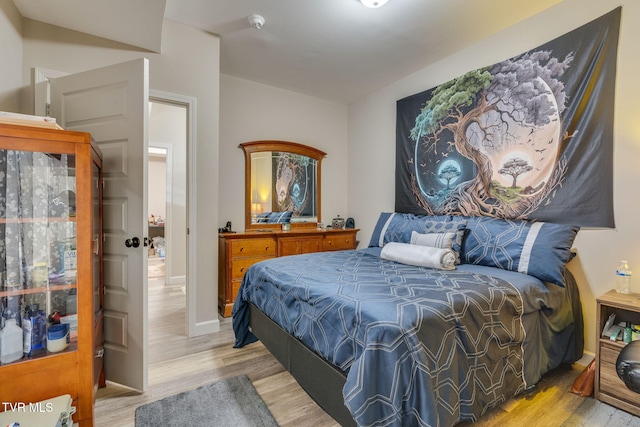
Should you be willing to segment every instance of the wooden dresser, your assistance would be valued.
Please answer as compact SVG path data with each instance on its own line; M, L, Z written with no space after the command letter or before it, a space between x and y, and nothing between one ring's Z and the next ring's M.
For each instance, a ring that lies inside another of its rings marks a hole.
M256 262L275 257L315 252L353 249L357 247L356 236L359 229L331 229L323 230L302 228L289 231L272 230L266 231L250 231L242 233L219 233L218 296L218 309L221 316L230 317L235 298L246 270Z

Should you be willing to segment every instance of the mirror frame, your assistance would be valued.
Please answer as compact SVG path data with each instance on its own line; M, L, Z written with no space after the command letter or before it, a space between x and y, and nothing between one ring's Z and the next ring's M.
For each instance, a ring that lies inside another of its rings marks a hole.
M317 164L317 180L316 184L317 206L317 222L291 222L291 228L312 227L316 227L318 222L321 222L321 161L326 155L326 153L313 147L294 142L274 140L261 140L242 143L238 146L243 150L245 157L245 230L269 229L270 230L281 229L281 224L255 223L251 223L251 154L258 152L285 152L305 156L316 160Z

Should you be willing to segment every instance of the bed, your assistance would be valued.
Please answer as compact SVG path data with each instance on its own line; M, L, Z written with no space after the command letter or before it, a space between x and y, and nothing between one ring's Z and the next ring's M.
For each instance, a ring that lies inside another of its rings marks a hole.
M429 217L383 212L378 221L367 249L316 253L277 258L255 264L246 272L233 309L233 324L237 348L260 339L315 400L342 425L377 426L452 426L463 420L475 421L491 408L534 386L544 373L560 365L576 361L582 356L583 340L582 314L577 286L566 265L571 259L571 246L578 227L487 218ZM449 236L441 250L455 253L455 266L446 268L418 266L391 260L384 251L395 244L410 245L417 232L420 236Z

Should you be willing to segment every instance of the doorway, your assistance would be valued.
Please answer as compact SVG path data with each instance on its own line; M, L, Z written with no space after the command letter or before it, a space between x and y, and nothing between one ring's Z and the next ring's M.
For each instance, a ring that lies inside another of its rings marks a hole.
M147 193L149 252L148 272L149 288L148 308L149 318L149 339L153 340L156 335L160 336L173 335L177 337L188 335L185 326L186 321L187 245L187 117L188 111L187 106L160 98L151 98L149 104L149 143L148 154ZM164 295L171 295L171 313L166 313L166 304L161 301ZM156 355L150 353L150 361L154 360Z
M196 198L189 198L189 190L195 191L195 138L196 98L148 89L148 59L135 60L70 75L40 68L34 69L34 92L35 114L47 116L51 105L51 115L68 129L89 132L96 138L105 158L105 181L112 180L118 184L106 186L112 194L105 193L105 216L109 209L109 220L103 234L104 246L115 252L105 254L104 263L105 271L110 271L109 290L105 289L105 330L110 342L105 342L105 362L110 364L111 380L139 390L147 388L148 345L148 282L147 271L148 255L145 247L134 251L124 245L119 245L120 239L132 236L146 236L148 223L146 205L147 181L146 177L149 133L149 101L183 107L186 117L182 135L187 137L182 171L188 175L187 183L179 187L187 219L180 230L186 237L186 249L181 252L185 257L187 269L182 279L186 284L186 307L183 321L178 327L189 337L219 331L219 320L196 323L196 273L195 256L196 238L188 238L190 223L196 237ZM111 96L123 102L105 104L106 88L115 89L119 93ZM67 104L74 105L73 114L65 114L61 111ZM142 285L127 287L127 283L138 283ZM81 97L66 97L81 92ZM164 234L173 235L168 228ZM180 192L171 190L172 196ZM106 105L114 108L97 108ZM84 106L76 106L82 101Z

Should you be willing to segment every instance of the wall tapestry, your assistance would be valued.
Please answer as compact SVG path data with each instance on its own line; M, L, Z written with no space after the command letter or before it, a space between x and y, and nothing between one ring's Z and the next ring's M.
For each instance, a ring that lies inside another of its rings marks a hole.
M613 119L617 50L621 7L594 21L528 52L485 68L474 70L439 86L397 101L395 211L419 214L456 214L545 221L595 227L614 227L613 204Z

